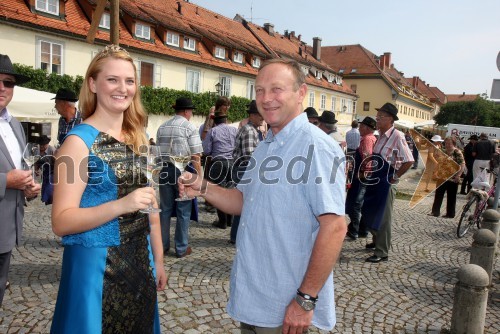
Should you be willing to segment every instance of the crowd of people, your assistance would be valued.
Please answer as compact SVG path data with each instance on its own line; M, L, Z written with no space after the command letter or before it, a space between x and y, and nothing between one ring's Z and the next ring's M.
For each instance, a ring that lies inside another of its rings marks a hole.
M8 56L0 55L0 205L6 218L0 226L0 307L5 290L12 249L21 237L24 202L40 194L43 203L52 205L52 227L64 246L61 280L50 333L72 333L77 322L82 333L123 332L160 333L156 293L166 288L167 280L163 259L171 247L170 228L172 216L176 218L173 252L180 259L195 252L189 244L189 224L197 218L199 197L217 210L217 219L211 224L216 228L229 229L228 242L238 247L231 270L228 315L241 323L241 333L303 333L310 325L329 331L335 326L334 285L332 271L341 251L344 239L373 238L365 247L374 251L365 261L375 263L389 260L393 206L398 180L411 168L417 168L419 156L417 140L395 128L399 110L389 102L376 109L376 114L352 123L344 138L338 131L335 113L325 110L320 116L315 109L302 107L307 91L304 75L296 61L277 59L265 61L259 70L255 84L256 99L247 106L248 117L236 127L228 124L230 99L220 96L199 129L190 121L196 107L188 97L179 97L172 108L176 114L158 127L156 140L145 135L146 113L142 106L135 65L127 51L112 44L96 55L88 67L79 96L69 89L60 89L54 99L60 117L56 148L51 146L48 136L39 137L40 159L34 168L42 177L42 186L35 181L30 171L23 166L22 153L26 140L21 125L7 110L15 86L29 79L14 71ZM461 167L452 177L440 180L431 214L439 217L443 196L447 194L446 217L454 217L457 186L463 173L462 192L469 191L476 172L491 159L496 147L483 134L478 138L472 135L462 154L453 138L433 138L427 157L427 171L434 178L440 178L436 151L441 150ZM159 200L149 183L144 161L144 146L157 145L160 153ZM184 168L177 165L178 158L190 161ZM152 204L160 213L143 213ZM178 200L183 195L190 200Z

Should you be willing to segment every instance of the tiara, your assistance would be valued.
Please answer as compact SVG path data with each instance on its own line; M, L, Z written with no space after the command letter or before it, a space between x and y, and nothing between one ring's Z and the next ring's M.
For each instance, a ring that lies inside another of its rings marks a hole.
M128 51L118 45L110 44L112 45L108 45L95 56L98 59L106 57L116 53L121 52L125 53L126 55L130 57Z

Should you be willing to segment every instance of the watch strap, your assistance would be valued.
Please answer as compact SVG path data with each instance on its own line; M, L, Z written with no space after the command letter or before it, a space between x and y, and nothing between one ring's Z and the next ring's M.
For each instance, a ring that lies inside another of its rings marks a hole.
M306 294L302 292L298 289L297 290L297 295L301 297L306 300L309 300L315 303L317 302L318 298L319 297L313 297L310 295Z

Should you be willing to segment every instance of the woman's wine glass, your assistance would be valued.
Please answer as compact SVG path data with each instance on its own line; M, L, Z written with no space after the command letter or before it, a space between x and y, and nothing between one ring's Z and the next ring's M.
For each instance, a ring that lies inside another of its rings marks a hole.
M169 154L170 160L175 166L182 173L190 162L191 156L190 150L188 144L184 138L172 138L172 141L170 143L170 150ZM191 198L184 192L180 197L175 199L177 201L182 201L191 200Z
M39 144L35 143L27 143L23 152L23 159L24 161L28 167L32 172L33 179L35 178L34 171L34 166L35 162L37 162L40 157L40 148Z
M146 169L146 174L148 181L149 186L150 186L157 191L157 187L162 166L159 147L152 145L147 147L147 154L144 156L146 159L145 165ZM140 210L140 212L147 213L157 213L161 212L161 208L155 208L150 202L148 208Z

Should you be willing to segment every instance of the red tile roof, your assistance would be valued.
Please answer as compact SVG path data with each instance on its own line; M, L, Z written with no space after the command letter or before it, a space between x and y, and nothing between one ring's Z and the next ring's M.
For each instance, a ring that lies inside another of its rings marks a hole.
M468 94L462 93L464 94L446 94L447 100L447 102L471 102L476 100L479 96L479 94Z
M307 51L304 43L295 38L287 38L277 33L272 39L262 27L252 24L245 25L238 21L233 20L192 3L175 0L120 0L121 18L127 15L152 26L151 42L140 40L135 38L120 19L120 45L140 53L153 53L155 56L181 62L188 62L217 67L223 70L255 76L258 71L247 62L243 65L233 63L231 59L221 60L214 58L207 39L216 44L265 58L271 58L277 55L295 59L304 64L333 71L325 62L319 62ZM85 40L90 26L89 20L82 7L89 4L95 8L96 0L65 0L65 21L57 18L30 12L28 6L24 0L2 0L0 7L0 21L9 24L20 24L24 27L32 28L65 35L71 38ZM197 43L197 52L186 52L180 49L167 46L162 41L165 36L158 36L159 27L199 39L202 43ZM318 80L311 76L306 79L309 84L349 94L355 95L350 88L328 83L326 79ZM109 31L98 29L95 38L96 42L102 44L109 44ZM299 54L299 45L304 48L302 57ZM181 9L179 13L178 7L180 3Z

